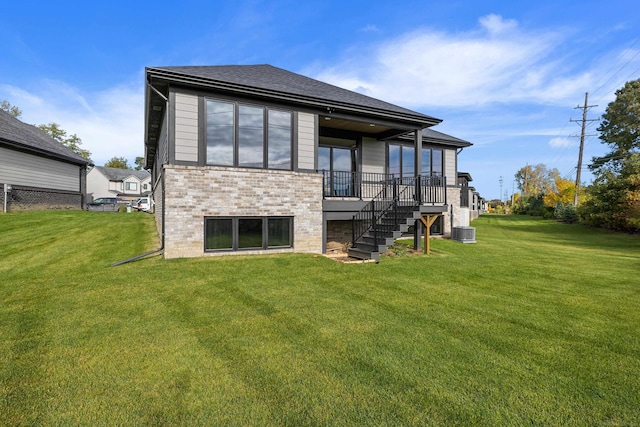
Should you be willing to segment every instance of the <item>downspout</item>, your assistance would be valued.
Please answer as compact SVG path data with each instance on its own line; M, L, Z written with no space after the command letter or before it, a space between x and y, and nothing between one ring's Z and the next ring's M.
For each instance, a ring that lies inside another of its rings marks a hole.
M453 204L451 204L450 207L450 238L454 237L453 236L454 223L454 219Z
M135 256L131 258L127 259L111 264L111 267L122 265L131 262L133 262L146 257L163 251L165 244L165 197L164 176L164 172L160 177L162 185L162 191L161 195L162 199L162 206L161 229L161 246L154 250ZM156 182L156 188L157 186L157 180Z
M161 195L162 201L161 234L161 246L154 250L111 264L111 268L117 266L132 262L163 251L165 246L165 213L166 209L165 202L165 190L164 169L159 177L162 186ZM169 103L168 99L148 82L147 83L147 87L151 88L157 95L164 99L166 104L165 111L165 124L168 119L169 109ZM157 179L153 188L157 188L158 182Z

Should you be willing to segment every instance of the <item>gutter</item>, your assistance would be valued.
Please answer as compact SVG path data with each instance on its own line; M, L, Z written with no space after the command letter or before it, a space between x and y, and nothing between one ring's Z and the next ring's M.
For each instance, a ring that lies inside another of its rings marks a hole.
M165 213L166 209L165 200L165 191L164 168L159 178L160 182L161 180L162 190L161 196L162 200L161 236L161 246L154 250L111 264L110 266L113 267L136 261L151 255L162 252L165 246ZM160 95L166 101L165 120L168 120L169 108L169 101L149 83L147 83L148 87L149 87ZM156 180L154 184L154 188L157 188L158 180Z

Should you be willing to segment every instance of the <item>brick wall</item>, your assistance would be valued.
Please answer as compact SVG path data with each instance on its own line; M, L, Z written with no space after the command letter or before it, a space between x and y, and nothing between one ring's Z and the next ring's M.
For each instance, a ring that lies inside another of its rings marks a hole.
M210 216L292 216L294 220L294 241L293 248L234 252L224 252L224 254L247 254L289 252L322 253L322 175L284 171L236 169L232 168L179 166L166 166L164 171L165 199L165 258L209 256L221 253L204 253L204 218Z
M7 202L7 212L23 211L30 210L65 209L82 209L83 198L81 193L64 191L12 185L12 191L8 193ZM1 213L4 205L4 193L3 184L0 182L0 211Z
M336 242L344 244L352 241L353 236L352 232L353 224L353 220L334 220L330 221L327 221L327 242Z

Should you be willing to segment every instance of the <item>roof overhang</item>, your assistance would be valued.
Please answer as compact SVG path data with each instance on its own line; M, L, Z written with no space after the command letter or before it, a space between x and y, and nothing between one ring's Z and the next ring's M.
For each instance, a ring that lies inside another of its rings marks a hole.
M473 181L473 180L470 173L466 172L458 172L457 174L458 178L465 178L467 182L469 182Z
M40 149L3 138L0 138L0 147L6 147L18 151L42 157L56 160L80 166L93 166L93 163L86 160L81 160L77 158L66 156L49 151Z
M434 131L431 129L424 129L423 132L423 136L422 140L424 144L440 146L447 147L464 148L474 145L467 141L439 132ZM399 140L407 142L413 142L413 135L404 135L398 138Z

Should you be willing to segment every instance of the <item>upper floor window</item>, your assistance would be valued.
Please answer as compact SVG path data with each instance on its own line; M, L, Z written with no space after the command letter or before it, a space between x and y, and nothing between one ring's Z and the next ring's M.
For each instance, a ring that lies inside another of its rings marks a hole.
M413 146L389 143L388 148L388 173L400 178L410 178L415 175L414 158L415 149ZM443 151L440 149L435 149L422 147L422 175L443 176Z
M137 183L133 182L126 182L125 185L125 190L130 191L137 191Z
M424 160L424 156L425 150L430 151L431 157L430 165L431 175L438 176L444 176L443 161L443 151L440 149L423 149L423 171L427 171L426 164Z
M232 102L212 100L206 100L206 163L213 165L292 170L292 112L279 110L258 106L243 105Z

